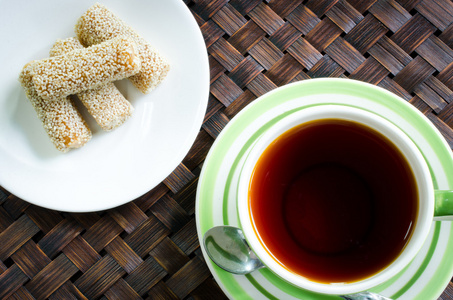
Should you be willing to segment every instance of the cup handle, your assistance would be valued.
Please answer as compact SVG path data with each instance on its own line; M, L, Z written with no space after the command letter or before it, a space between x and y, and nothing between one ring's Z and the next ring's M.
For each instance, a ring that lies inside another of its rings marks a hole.
M437 190L436 189L435 194L434 220L436 221L449 220L453 220L453 191L451 190Z

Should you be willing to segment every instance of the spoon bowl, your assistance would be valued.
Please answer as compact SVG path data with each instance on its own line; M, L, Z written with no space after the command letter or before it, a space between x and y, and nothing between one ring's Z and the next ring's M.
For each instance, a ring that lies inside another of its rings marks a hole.
M264 267L260 260L256 256L247 243L241 229L231 226L220 226L209 229L204 236L204 244L210 258L221 268L231 273L242 275L247 274Z

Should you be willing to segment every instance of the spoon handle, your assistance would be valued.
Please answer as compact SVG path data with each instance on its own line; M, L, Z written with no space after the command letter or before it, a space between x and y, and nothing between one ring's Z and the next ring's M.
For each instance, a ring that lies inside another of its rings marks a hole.
M370 292L363 292L359 293L340 296L342 298L346 300L390 300L392 299Z

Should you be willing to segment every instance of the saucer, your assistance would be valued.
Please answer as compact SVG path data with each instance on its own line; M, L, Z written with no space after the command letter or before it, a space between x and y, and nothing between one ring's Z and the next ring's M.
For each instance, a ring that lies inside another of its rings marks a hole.
M235 205L239 173L249 150L261 135L276 122L286 116L305 108L319 105L334 104L356 107L382 116L403 130L418 146L426 160L431 171L435 189L453 189L453 159L450 148L440 133L428 119L414 107L399 97L383 89L367 83L346 79L325 78L301 81L278 88L262 96L249 105L231 120L215 141L205 161L198 185L196 205L196 220L199 239L202 240L203 234L212 227L223 225L240 226ZM453 224L449 222L441 222L435 221L432 226L430 233L423 247L411 264L390 280L370 290L394 299L437 299L448 285L453 273ZM209 259L203 245L201 245L207 264L219 285L230 299L339 299L339 297L318 294L293 286L265 268L244 276L234 275L219 268Z

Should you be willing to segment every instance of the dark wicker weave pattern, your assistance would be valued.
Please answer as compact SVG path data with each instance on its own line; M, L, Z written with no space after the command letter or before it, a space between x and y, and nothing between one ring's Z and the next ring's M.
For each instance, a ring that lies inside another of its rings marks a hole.
M154 189L133 202L109 211L85 214L63 213L40 208L25 202L0 188L0 299L221 299L225 297L210 273L201 254L194 217L195 195L198 178L205 157L216 137L233 116L259 96L277 87L291 82L318 77L345 77L369 82L393 91L422 111L440 130L453 148L453 3L447 0L300 0L282 1L238 0L185 0L195 17L203 33L208 50L211 73L211 95L205 119L195 144L177 169L164 181ZM453 286L451 282L441 299L453 299Z

